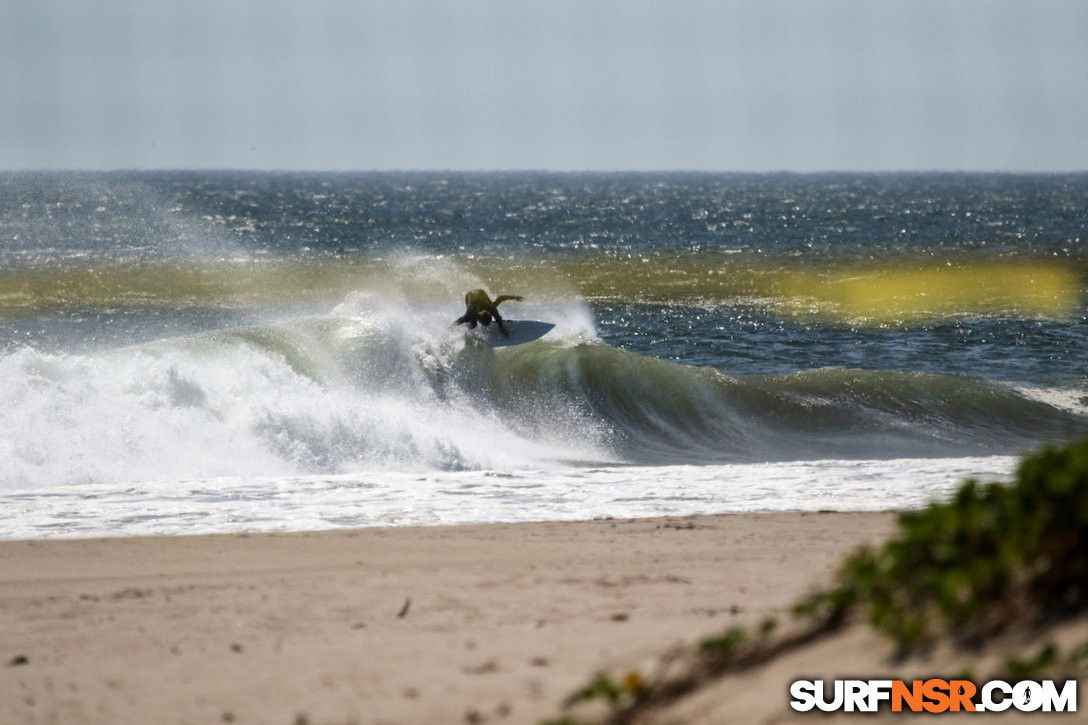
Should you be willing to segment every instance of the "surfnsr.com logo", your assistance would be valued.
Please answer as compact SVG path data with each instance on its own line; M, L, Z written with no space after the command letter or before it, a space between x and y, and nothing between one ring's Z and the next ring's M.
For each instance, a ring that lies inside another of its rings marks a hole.
M1077 712L1077 681L1027 680L1011 683L993 679L979 686L968 680L948 680L932 678L925 680L864 680L860 679L834 680L830 686L822 680L796 680L790 687L790 706L794 711L807 712L816 709L826 712L876 712L887 706L893 712L918 712L935 713L958 712L1002 712L1011 709L1023 712Z

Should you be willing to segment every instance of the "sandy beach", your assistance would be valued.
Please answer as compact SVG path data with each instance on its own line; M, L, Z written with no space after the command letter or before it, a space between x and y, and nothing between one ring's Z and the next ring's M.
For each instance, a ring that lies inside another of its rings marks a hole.
M271 723L296 724L505 722L531 724L560 713L561 701L598 671L634 667L735 624L747 625L784 612L797 597L825 582L840 556L862 543L880 541L893 527L893 514L801 513L479 526L374 529L292 534L0 542L0 723Z

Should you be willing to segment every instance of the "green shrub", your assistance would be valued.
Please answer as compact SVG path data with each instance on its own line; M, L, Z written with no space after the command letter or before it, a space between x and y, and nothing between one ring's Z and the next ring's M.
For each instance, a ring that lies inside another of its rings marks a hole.
M935 636L934 623L945 632L967 642L975 641L1016 621L1034 621L1076 613L1088 607L1088 441L1048 448L1023 460L1011 485L965 483L950 501L901 515L897 534L878 550L864 549L847 558L838 574L835 587L797 604L794 613L840 619L857 606L866 607L873 626L891 635L902 648L924 644Z
M719 658L726 658L732 656L747 639L747 635L742 628L733 626L720 635L704 639L700 644L700 653Z

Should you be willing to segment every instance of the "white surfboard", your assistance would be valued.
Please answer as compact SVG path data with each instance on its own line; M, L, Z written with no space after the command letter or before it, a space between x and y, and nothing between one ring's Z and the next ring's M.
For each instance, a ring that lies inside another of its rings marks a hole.
M492 347L501 347L517 345L536 340L548 333L553 328L555 324L545 322L525 320L504 320L503 326L508 334L504 335L495 322L486 327L480 325L467 331L466 335Z

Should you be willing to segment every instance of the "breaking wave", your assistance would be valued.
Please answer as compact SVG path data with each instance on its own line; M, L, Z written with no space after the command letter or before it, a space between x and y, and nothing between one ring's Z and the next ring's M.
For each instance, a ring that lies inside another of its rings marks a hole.
M832 368L781 375L732 375L726 369L687 366L635 354L600 342L584 303L535 310L559 324L543 341L497 351L471 342L449 324L448 313L435 307L406 322L394 303L355 294L328 315L184 336L105 352L55 355L24 347L0 358L0 487L9 490L87 483L373 471L552 469L579 465L748 462L843 458L1012 454L1042 441L1072 436L1085 428L1085 409L1057 391L1053 396L971 377Z

